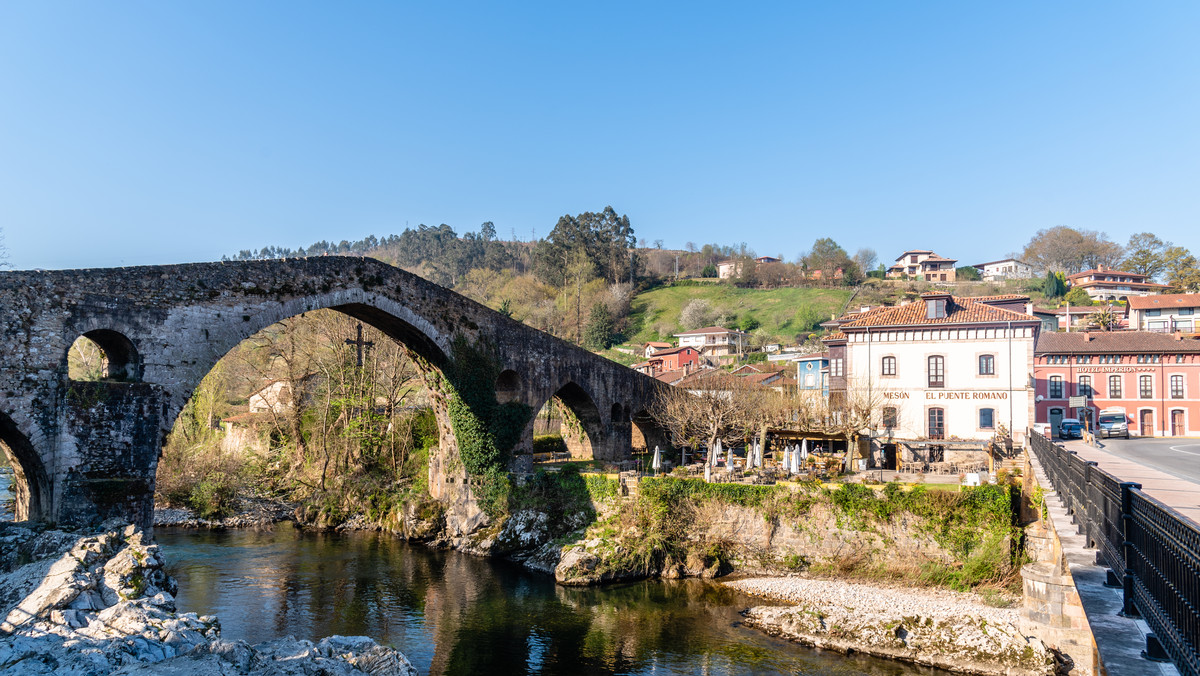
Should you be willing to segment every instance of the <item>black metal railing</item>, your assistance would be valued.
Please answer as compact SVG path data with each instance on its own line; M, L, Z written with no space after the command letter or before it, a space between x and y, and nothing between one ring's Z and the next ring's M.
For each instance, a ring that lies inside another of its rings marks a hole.
M1200 676L1200 525L1143 492L1139 484L1121 481L1096 465L1051 442L1040 434L1029 432L1030 446L1081 533L1085 535L1089 546L1098 550L1098 562L1111 570L1109 578L1124 589L1123 614L1143 617L1166 653L1184 676Z

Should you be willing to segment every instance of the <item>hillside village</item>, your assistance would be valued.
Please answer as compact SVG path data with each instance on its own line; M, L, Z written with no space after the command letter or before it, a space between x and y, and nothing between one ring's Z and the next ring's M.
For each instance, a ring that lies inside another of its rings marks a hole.
M274 248L241 252L236 258L344 254L373 256L425 275L529 324L581 344L642 373L690 392L733 398L735 391L768 391L831 413L856 403L865 410L862 428L824 435L825 447L843 453L843 468L919 469L961 458L981 467L988 448L1020 446L1031 426L1057 434L1063 420L1079 420L1088 431L1096 431L1101 412L1121 415L1132 435L1164 436L1200 433L1194 410L1200 377L1187 366L1200 360L1193 314L1197 299L1194 259L1187 251L1143 232L1123 247L1099 233L1059 227L1037 232L1021 253L968 265L933 249L909 249L881 263L869 247L850 254L830 238L819 239L792 264L780 256L759 256L745 248L716 245L670 250L636 240L627 219L611 209L563 217L546 239L531 243L500 241L490 223L460 237L447 226L409 230L399 236L336 245L326 242L297 250ZM537 416L535 438L559 437L574 413L566 406L550 405ZM1122 374L1128 365L1165 359L1178 363L1178 372L1134 377ZM226 416L231 433L269 416L263 410ZM586 445L570 438L537 447L583 453ZM1101 361L1103 376L1081 375L1067 365ZM413 394L407 402L378 400L380 411L414 404Z
M1200 305L1195 259L1184 249L1143 233L1121 247L1100 234L1057 227L1034 234L1022 253L969 265L933 249L908 249L883 262L866 247L850 254L830 238L821 238L794 262L718 244L669 251L635 239L627 218L611 210L563 217L548 238L531 243L500 240L491 224L460 236L447 226L419 228L385 238L240 252L236 259L340 255L372 256L440 282L502 313L577 344L657 380L730 409L719 430L688 420L648 429L644 412L630 412L635 452L649 453L657 447L689 448L707 463L733 468L712 446L720 439L744 453L762 446L778 465L796 445L818 445L829 457L820 470L852 473L875 469L915 479L938 471L954 477L995 468L1034 429L1054 437L1074 423L1081 433L1157 437L1200 435L1200 341L1194 313ZM245 451L264 458L290 448L310 474L300 481L322 487L369 455L398 473L421 462L421 449L435 440L426 385L403 346L341 314L323 311L288 320L241 344L205 379L167 445L159 491L167 501L185 501L203 476L238 485L240 471L227 459ZM593 458L586 426L604 418L581 392L562 390L547 400L514 450L521 462ZM75 378L104 378L103 353L82 337L70 351ZM665 460L665 468L687 463L686 453ZM204 457L186 449L223 449Z

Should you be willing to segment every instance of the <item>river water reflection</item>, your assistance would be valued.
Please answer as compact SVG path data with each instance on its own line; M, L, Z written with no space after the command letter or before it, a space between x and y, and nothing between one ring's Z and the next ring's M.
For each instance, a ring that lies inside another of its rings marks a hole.
M402 650L422 674L563 674L867 674L883 676L945 673L868 658L849 657L807 649L739 625L739 611L756 601L719 585L697 581L631 583L601 588L570 589L557 586L549 576L536 574L510 563L410 545L388 535L369 533L310 533L281 524L272 532L155 529L172 574L179 580L178 609L221 616L223 637L254 643L288 635L314 640L331 634L366 635Z

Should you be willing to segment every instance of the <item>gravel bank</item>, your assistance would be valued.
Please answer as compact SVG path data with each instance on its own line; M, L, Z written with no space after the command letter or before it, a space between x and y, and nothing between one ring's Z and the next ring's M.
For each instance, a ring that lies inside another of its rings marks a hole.
M983 603L976 595L933 589L899 588L795 577L737 579L724 583L746 593L790 604L785 606L755 606L744 613L746 623L769 633L823 649L864 653L971 674L1016 676L1054 673L1056 657L1039 639L1024 636L1018 629L1019 611L1014 608L994 608Z
M996 608L984 604L978 595L933 588L909 588L889 587L839 581L793 577L778 578L755 578L732 580L724 584L752 595L793 604L840 606L854 609L858 612L894 616L931 615L948 617L969 614L985 620L991 624L1017 624L1019 611L1015 606L1010 608Z

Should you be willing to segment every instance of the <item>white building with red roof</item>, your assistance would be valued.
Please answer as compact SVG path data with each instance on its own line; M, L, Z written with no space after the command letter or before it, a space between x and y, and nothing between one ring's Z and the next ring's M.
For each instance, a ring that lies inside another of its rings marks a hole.
M956 267L957 259L951 259L942 257L930 250L908 250L899 256L887 272L887 278L898 278L906 277L922 279L926 281L956 282Z
M1150 281L1150 277L1142 273L1112 270L1102 266L1066 276L1069 287L1084 289L1092 300L1127 300L1134 297L1161 293L1171 287Z
M951 296L947 293L926 293L920 301L848 315L825 324L837 330L824 341L829 347L829 397L878 401L879 416L870 430L873 451L885 467L895 467L897 456L903 461L955 461L957 451L980 452L1002 427L1010 431L1016 444L1022 444L1033 409L1032 377L1034 347L1042 322L1023 311L1026 299L1019 296L996 296L978 299Z
M661 350L667 350L671 349L675 346L668 342L651 341L643 344L643 358L648 359L651 357L657 352Z
M988 281L1001 281L1009 279L1030 279L1032 275L1032 266L1014 258L1009 258L972 265L979 271L981 279Z
M1200 310L1200 294L1169 294L1165 295L1137 296L1128 298L1129 328L1137 330L1172 333L1178 331L1184 334L1200 334L1200 326L1197 322L1197 315Z
M717 326L710 326L673 335L679 339L679 347L694 347L706 356L720 356L744 353L747 349L749 334L740 331Z

